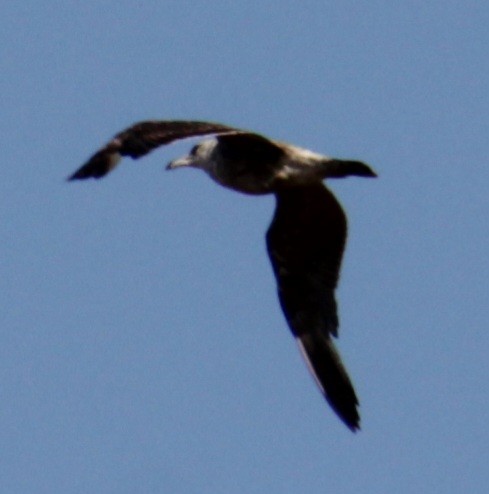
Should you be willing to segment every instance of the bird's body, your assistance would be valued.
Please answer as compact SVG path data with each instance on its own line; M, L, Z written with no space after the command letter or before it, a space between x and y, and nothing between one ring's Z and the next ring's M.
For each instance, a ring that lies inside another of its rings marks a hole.
M115 167L122 156L141 157L157 147L179 139L203 135L216 135L194 146L189 155L171 162L167 168L191 167L202 169L220 185L247 194L275 194L277 202L275 214L266 236L267 248L277 282L280 303L289 326L314 377L328 402L349 428L353 430L359 429L358 401L352 385L333 344L332 337L338 334L338 317L334 291L337 285L346 238L347 226L346 217L340 205L333 195L321 182L325 179L354 175L368 177L377 176L368 166L358 161L334 159L299 147L269 139L258 134L215 123L190 121L152 121L137 124L118 134L71 176L70 180L104 176Z

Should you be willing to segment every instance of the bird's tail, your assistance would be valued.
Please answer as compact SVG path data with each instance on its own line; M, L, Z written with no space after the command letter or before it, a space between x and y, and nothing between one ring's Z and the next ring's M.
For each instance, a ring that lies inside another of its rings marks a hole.
M327 158L323 163L323 170L324 178L342 178L350 176L373 177L377 177L377 175L369 165L359 161L335 159Z
M311 372L329 404L346 425L353 431L355 431L360 428L360 418L357 410L358 402L353 386L330 337L318 332L313 332L298 336L297 339L301 352Z

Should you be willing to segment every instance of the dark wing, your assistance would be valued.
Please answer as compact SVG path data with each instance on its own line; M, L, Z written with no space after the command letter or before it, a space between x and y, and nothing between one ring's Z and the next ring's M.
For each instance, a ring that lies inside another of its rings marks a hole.
M196 136L227 132L235 132L239 130L228 126L216 123L196 121L146 121L134 125L116 135L110 142L98 151L80 168L67 180L83 179L91 177L99 178L105 175L115 167L122 156L129 156L135 159L145 155L154 149L162 145L168 144L176 140Z
M331 336L337 336L338 324L337 308L334 292L338 279L346 238L347 224L344 212L332 193L321 184L286 188L276 192L277 204L275 214L267 234L267 247L277 281L280 303L289 326L297 340L307 364L330 405L351 430L359 429L358 401L348 375L333 344Z

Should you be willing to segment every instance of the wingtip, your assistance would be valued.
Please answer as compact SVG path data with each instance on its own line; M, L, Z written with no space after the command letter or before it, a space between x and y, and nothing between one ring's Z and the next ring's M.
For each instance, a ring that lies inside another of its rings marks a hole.
M92 173L83 166L71 175L66 178L66 182L70 182L78 180L84 180L88 178L99 178L99 177Z
M346 426L354 433L361 432L360 419L358 416L358 419L352 422L350 421L345 420L343 417L341 417Z
M360 416L357 409L358 403L355 404L354 408L347 409L343 407L341 409L335 404L334 404L326 397L328 401L337 415L341 420L353 433L357 433L361 430L360 421Z
M79 170L77 170L77 171L69 176L65 179L67 182L71 182L76 180L80 180L88 177L84 177L79 174Z
M92 156L87 162L71 175L67 179L67 181L81 180L89 178L93 178L98 179L103 177L116 167L122 157L119 152L108 152L105 148Z
M359 402L352 384L331 339L319 333L312 332L302 334L296 341L309 369L324 397L341 421L353 432L360 430Z

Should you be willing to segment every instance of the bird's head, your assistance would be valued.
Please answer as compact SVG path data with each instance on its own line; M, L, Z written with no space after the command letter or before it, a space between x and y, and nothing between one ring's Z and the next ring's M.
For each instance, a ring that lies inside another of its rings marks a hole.
M209 139L197 144L193 147L188 155L174 160L169 163L166 168L167 170L171 170L182 167L189 167L202 169L208 172L213 165L213 153L217 144L217 139Z

